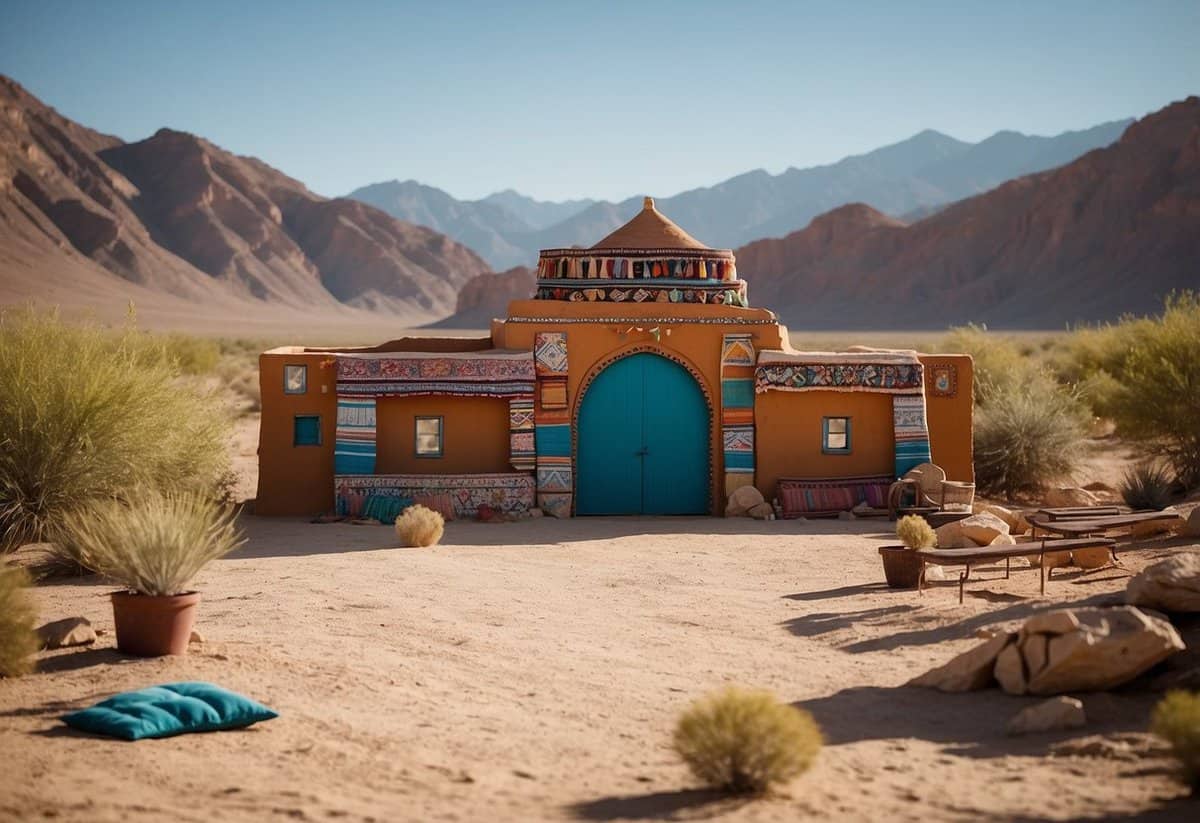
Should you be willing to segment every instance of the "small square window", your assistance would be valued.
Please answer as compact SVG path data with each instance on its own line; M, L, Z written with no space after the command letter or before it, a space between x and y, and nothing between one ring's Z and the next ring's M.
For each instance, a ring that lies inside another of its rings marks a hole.
M823 429L822 452L829 454L849 454L851 450L851 419L847 417L823 417Z
M417 457L435 458L443 456L443 418L439 416L415 417L415 452Z
M307 365L285 365L284 372L284 390L285 394L302 394L306 393L307 385Z
M319 415L295 415L294 420L294 446L321 446L321 419Z

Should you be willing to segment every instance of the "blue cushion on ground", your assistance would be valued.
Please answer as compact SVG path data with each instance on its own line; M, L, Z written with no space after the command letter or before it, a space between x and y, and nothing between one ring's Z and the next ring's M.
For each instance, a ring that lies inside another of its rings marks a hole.
M84 731L132 740L166 737L191 732L212 731L242 727L278 716L275 712L253 700L205 682L181 682L121 693L105 700L92 707L65 715L63 719L69 726Z

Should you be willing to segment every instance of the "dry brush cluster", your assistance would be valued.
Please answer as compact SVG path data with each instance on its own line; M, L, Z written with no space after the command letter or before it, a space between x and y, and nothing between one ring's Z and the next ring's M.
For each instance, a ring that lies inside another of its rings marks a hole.
M435 545L440 541L444 531L444 518L440 513L418 504L407 507L395 520L394 528L397 536L405 547L427 547Z

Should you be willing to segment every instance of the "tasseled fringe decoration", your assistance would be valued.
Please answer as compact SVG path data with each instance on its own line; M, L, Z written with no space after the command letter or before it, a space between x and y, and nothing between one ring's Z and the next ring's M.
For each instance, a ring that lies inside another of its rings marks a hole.
M699 265L699 273L698 275L699 279L707 279L708 275L706 265L704 260L700 260Z

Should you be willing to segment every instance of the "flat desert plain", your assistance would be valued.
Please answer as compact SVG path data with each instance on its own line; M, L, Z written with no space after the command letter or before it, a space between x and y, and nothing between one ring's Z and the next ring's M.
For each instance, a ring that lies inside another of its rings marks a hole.
M389 527L244 517L248 545L201 572L200 642L187 656L147 660L124 658L114 651L108 584L92 578L61 579L38 586L35 596L44 620L83 614L104 632L95 648L42 653L37 674L0 683L0 817L7 820L154 821L307 820L311 821L644 820L1060 820L1133 815L1148 819L1198 819L1160 752L1125 759L1050 755L1053 744L1090 734L1115 739L1144 732L1156 695L1140 688L1082 696L1090 720L1082 731L1011 738L1003 730L1010 716L1036 700L986 692L947 694L902 686L907 680L978 642L975 633L1060 604L1113 599L1132 572L1168 553L1166 546L1128 554L1125 569L1065 573L1038 596L1038 571L982 569L959 606L954 582L937 583L923 594L886 589L875 547L890 541L886 520L778 522L709 518L616 518L449 524L442 545L428 549L399 549ZM728 683L766 688L816 716L827 742L812 770L766 799L730 800L701 790L669 749L673 722L691 701ZM244 730L129 743L74 733L58 717L122 690L192 679L210 681L261 700L281 717Z

